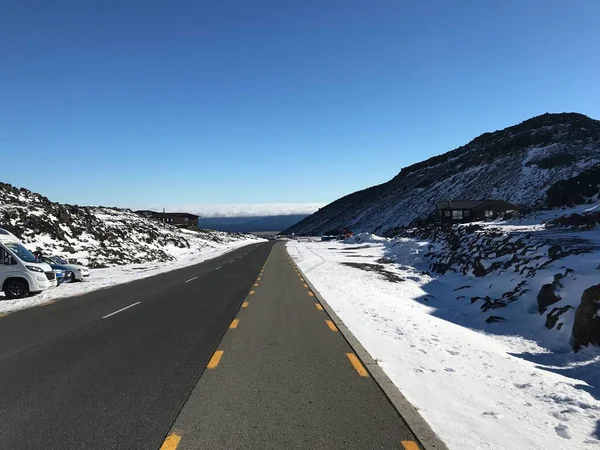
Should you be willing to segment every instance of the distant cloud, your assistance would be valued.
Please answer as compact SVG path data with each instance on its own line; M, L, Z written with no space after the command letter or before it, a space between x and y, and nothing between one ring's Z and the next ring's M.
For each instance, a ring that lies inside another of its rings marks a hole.
M285 215L304 214L308 215L314 213L326 203L268 203L266 204L208 204L186 205L164 205L165 211L183 211L198 214L205 218L218 217L248 217ZM163 206L149 206L135 209L148 209L162 212Z

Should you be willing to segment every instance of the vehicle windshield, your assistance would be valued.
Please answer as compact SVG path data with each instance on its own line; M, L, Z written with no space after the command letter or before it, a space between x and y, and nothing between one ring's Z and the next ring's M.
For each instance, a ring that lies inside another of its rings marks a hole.
M68 264L68 262L62 258L58 256L53 256L49 258L58 264Z
M5 246L20 259L25 262L32 263L38 262L35 256L26 248L22 245L18 243L6 243Z

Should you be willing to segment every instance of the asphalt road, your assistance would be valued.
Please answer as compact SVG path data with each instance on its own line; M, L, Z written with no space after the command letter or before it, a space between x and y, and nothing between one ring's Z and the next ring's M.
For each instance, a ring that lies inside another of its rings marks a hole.
M361 364L288 260L283 243L267 242L243 248L198 265L0 317L0 448L5 449L339 449L417 449L414 436Z

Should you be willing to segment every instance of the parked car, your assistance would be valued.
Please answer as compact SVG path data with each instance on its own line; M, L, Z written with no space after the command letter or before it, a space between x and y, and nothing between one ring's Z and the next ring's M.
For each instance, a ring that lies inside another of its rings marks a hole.
M79 265L71 264L59 256L43 256L41 260L49 264L50 264L53 269L64 270L65 272L65 276L68 277L69 281L82 281L84 278L89 276L89 270L87 267Z
M51 287L56 286L56 275L48 264L38 261L34 255L28 250L16 236L6 230L0 228L0 291L3 291L8 299L21 298L31 294L39 293Z
M53 265L51 264L49 265L52 267L54 272L56 276L57 285L59 285L65 282L68 282L72 280L70 272L67 276L67 272L65 270L57 269L51 266Z

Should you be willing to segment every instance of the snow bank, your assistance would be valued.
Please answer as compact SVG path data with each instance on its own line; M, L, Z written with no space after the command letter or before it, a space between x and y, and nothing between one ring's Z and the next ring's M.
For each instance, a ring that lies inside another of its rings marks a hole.
M538 325L526 302L517 301L502 310L502 315L509 315L504 323L487 323L482 320L482 312L467 301L455 299L465 290L465 277L452 273L442 276L425 274L428 264L425 254L432 249L429 242L403 238L394 240L374 239L360 245L329 242L318 243L288 242L288 251L306 275L391 379L414 405L451 449L591 449L600 447L600 349L591 347L574 354L563 342L561 333ZM508 281L501 277L493 280L485 276L486 283L502 285ZM520 321L510 322L513 317L522 317ZM571 325L565 322L563 330Z

